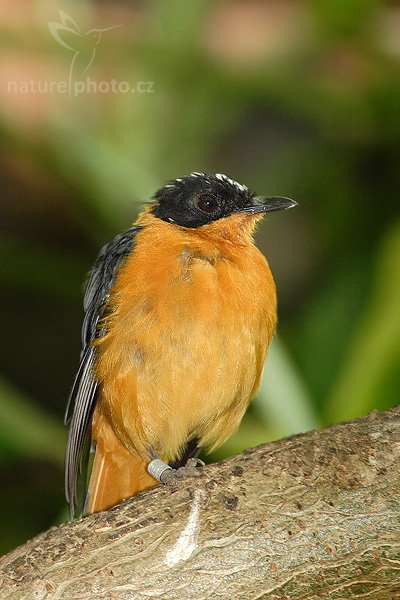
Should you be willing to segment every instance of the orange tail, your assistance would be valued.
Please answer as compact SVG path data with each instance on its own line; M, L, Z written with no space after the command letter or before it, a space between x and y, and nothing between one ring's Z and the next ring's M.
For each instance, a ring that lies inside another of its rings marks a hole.
M101 435L95 435L96 443L96 448L90 480L87 501L87 515L108 509L139 492L157 484L156 480L146 472L147 463L138 455L131 454L119 441L109 426L105 426L103 421L101 429Z

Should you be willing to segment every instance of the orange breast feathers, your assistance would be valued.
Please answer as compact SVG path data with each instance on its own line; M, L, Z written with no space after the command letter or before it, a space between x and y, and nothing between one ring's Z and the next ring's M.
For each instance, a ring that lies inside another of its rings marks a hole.
M162 460L168 463L180 457L189 440L196 439L199 446L213 450L222 443L237 429L247 407L259 384L266 353L276 324L276 296L274 282L266 260L253 243L252 233L259 216L236 214L201 229L181 228L156 218L145 210L138 223L143 227L137 236L134 249L119 271L109 299L107 315L103 323L107 333L97 340L96 376L99 382L101 394L94 413L92 432L99 454L119 454L120 467L114 463L113 471L126 470L120 492L114 481L115 497L102 501L108 505L157 482L144 469L150 461L149 449L153 449ZM106 468L104 457L96 457L91 480L99 480L99 471ZM93 483L90 491L91 511L100 509Z

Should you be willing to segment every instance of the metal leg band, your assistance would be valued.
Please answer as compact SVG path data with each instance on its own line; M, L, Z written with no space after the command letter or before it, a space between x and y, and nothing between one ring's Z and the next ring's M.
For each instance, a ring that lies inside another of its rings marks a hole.
M175 470L160 459L154 459L148 464L147 469L148 473L155 478L158 482L164 483L165 479L165 474L170 471Z

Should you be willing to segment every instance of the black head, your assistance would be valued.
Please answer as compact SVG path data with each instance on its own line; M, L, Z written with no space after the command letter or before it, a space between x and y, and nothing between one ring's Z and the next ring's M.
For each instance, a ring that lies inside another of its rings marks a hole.
M274 198L258 197L244 185L240 184L223 174L213 174L193 172L188 176L173 180L157 191L153 198L154 204L152 211L153 215L165 221L185 227L194 228L200 227L222 218L227 217L235 213L246 213L250 215L288 208L296 205L295 201L285 198Z

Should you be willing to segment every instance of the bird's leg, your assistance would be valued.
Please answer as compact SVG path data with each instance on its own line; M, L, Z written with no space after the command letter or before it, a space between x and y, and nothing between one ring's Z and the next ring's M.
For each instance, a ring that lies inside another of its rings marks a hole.
M186 477L196 477L200 475L197 465L204 466L205 464L201 459L194 457L188 459L185 465L176 469L165 463L160 459L152 448L149 452L152 459L147 468L148 473L158 481L161 483L166 484L174 482L178 479Z
M157 458L152 458L151 462L148 464L147 469L148 473L158 481L161 483L168 483L173 477L175 470L159 458L154 454Z

